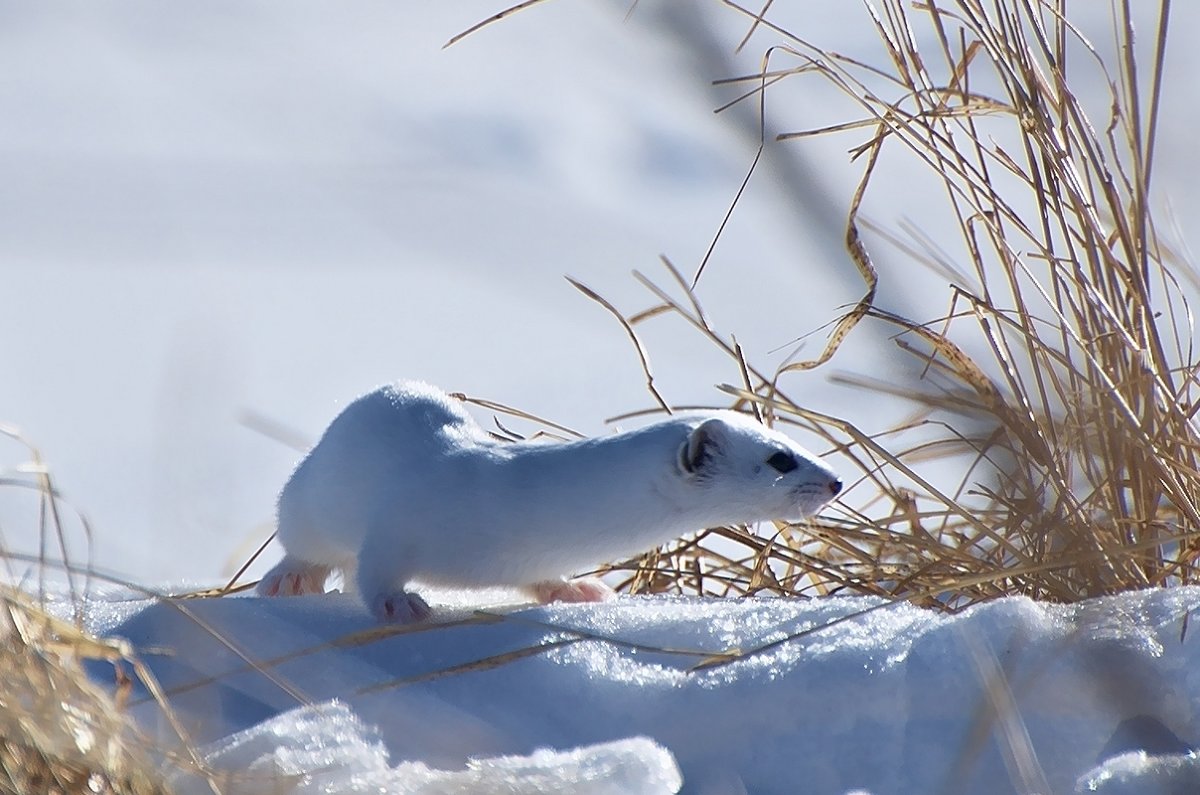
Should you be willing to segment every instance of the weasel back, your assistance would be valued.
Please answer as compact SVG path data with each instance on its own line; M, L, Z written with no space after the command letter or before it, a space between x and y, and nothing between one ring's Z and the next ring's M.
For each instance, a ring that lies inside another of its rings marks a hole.
M403 484L421 480L420 475L450 451L489 442L489 438L457 401L430 385L418 382L397 382L372 391L354 400L337 416L295 470L281 492L278 502L278 538L290 555L313 563L335 561L335 565L349 566L361 546L364 531L381 507L381 495L393 494Z

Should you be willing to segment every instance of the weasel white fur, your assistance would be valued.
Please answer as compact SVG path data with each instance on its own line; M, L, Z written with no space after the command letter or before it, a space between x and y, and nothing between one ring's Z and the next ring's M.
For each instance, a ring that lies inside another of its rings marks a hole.
M613 594L599 579L565 580L571 574L646 551L690 531L723 524L808 517L839 493L842 483L830 468L786 436L734 411L677 415L634 431L566 443L502 442L488 435L453 397L424 383L400 382L371 391L345 407L297 467L278 498L278 537L287 555L260 581L259 592L265 595L321 593L332 569L341 569L376 616L385 621L408 622L426 619L431 610L422 598L408 589L413 581L434 585L477 587L502 585L523 587L540 601L599 601Z

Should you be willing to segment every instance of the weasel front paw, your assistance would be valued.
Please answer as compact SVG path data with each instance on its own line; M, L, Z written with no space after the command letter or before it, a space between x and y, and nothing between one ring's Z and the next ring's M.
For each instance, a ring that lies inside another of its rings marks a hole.
M554 580L537 583L530 587L536 600L543 604L554 602L602 602L615 598L615 591L597 578L582 578L568 581Z
M425 621L430 617L432 610L422 597L416 594L405 592L397 592L388 594L380 594L373 599L371 604L372 612L378 620L384 623L411 624Z
M294 596L310 594L324 594L326 580L331 571L329 567L311 565L285 559L262 578L256 589L258 594L264 596Z

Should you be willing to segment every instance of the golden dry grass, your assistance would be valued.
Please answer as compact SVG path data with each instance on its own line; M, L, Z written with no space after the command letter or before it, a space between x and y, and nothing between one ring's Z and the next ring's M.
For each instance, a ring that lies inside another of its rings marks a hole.
M656 387L637 327L650 318L672 313L729 356L733 405L821 435L860 476L839 502L842 510L806 526L782 526L768 539L738 527L715 528L615 568L628 571L628 590L734 594L870 593L952 608L1007 594L1068 602L1126 589L1195 582L1200 544L1200 435L1197 431L1196 361L1187 295L1196 278L1160 241L1150 199L1170 3L1138 11L1155 24L1136 41L1130 2L1112 4L1111 52L1100 51L1072 24L1065 2L960 0L922 3L882 0L854 8L877 33L880 59L869 64L813 44L772 20L773 2L756 9L720 0L748 26L742 42L764 47L760 71L722 81L745 89L740 98L780 113L772 98L791 80L825 80L845 96L855 116L839 124L778 135L792 146L811 136L853 136L851 155L865 165L846 217L847 258L865 283L861 301L838 319L819 357L765 372L747 361L731 336L710 326L694 289L703 270L688 279L668 262L666 287L636 273L657 301L649 310L625 315L585 286L575 285L614 314L633 341L655 403L670 411ZM943 242L905 242L884 230L867 230L952 280L938 309L920 317L901 316L876 306L878 280L859 211L887 158L907 158L923 165L941 187L942 210L962 254L945 255ZM844 372L834 377L921 409L907 427L870 435L842 419L812 412L786 394L797 372L831 363L845 338L863 321L891 326L898 349L917 360L921 377L899 386ZM934 483L924 474L931 459L957 458L964 473L959 483ZM1088 106L1073 87L1088 81L1111 87L1107 101ZM534 5L522 2L471 30ZM925 433L916 443L904 441L914 427Z
M209 770L151 671L122 638L97 638L84 629L81 612L93 584L101 577L87 564L73 562L65 521L72 511L62 497L38 449L13 428L0 425L0 434L25 448L30 460L12 470L18 477L0 477L0 486L21 489L34 497L38 505L40 554L27 555L0 549L7 576L0 584L0 711L0 793L18 795L153 795L170 792L169 780L178 773L215 793L226 791L234 777ZM169 731L157 741L146 736L135 725L126 708L137 684L159 707ZM49 610L41 595L48 594L46 577L64 573L62 597L74 613L70 618L59 617L65 610ZM35 566L37 583L28 582L13 569L17 566ZM94 681L84 669L84 662L99 663L103 682ZM87 519L75 514L89 542L91 534ZM150 597L156 595L127 583L115 583Z
M7 587L0 593L0 667L5 673L0 679L0 792L18 795L86 793L90 795L154 795L168 791L161 777L148 760L113 698L89 681L78 663L82 657L109 656L114 649L48 616L23 592Z
M746 378L733 392L741 404L757 403L769 416L820 432L861 471L861 483L844 498L845 516L806 528L785 528L769 543L736 529L712 530L753 552L739 561L724 560L690 541L646 562L698 590L703 569L732 577L734 590L790 593L867 592L956 607L1009 593L1067 602L1121 590L1195 581L1200 525L1200 437L1196 426L1195 354L1181 266L1159 241L1149 198L1170 6L1161 3L1151 47L1137 47L1128 4L1115 4L1111 34L1122 57L1110 64L1062 15L1061 3L960 1L911 5L889 0L866 6L886 59L873 67L822 49L777 26L761 72L741 78L751 96L769 104L772 87L786 79L827 79L853 101L861 116L835 127L781 134L781 140L836 134L860 136L852 153L866 163L847 218L846 251L867 284L864 298L839 321L820 357L763 374L748 365L685 304L658 297L731 355ZM949 263L932 248L910 254L957 277L945 295L951 311L941 316L902 317L875 307L876 274L860 229L859 209L882 157L916 158L942 183L945 212L960 232L964 259ZM898 347L921 362L924 380L897 386L845 375L859 386L922 405L923 428L942 426L945 433L912 449L881 444L844 422L807 411L780 391L789 371L811 369L832 359L846 334L865 319L894 326ZM1093 119L1072 85L1088 69L1113 88L1103 118ZM958 456L965 473L960 483L938 489L921 475L931 456ZM768 18L727 1L752 27L772 27ZM663 576L642 573L630 584L651 589Z

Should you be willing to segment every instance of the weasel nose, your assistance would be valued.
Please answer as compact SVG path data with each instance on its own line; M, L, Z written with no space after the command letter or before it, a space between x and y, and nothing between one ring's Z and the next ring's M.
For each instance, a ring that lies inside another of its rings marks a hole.
M843 481L839 478L834 478L829 484L829 489L833 497L835 497L843 490Z

